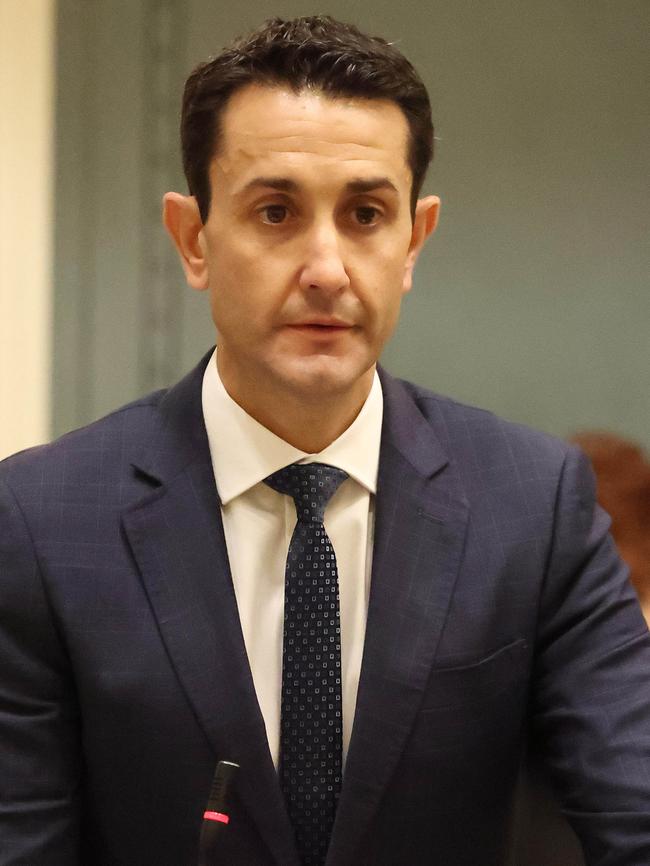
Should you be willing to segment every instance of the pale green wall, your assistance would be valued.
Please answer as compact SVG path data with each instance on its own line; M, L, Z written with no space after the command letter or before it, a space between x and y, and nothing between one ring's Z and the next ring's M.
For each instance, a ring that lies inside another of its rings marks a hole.
M561 435L583 427L608 428L650 445L649 252L648 232L650 113L648 106L650 5L646 0L434 0L428 3L379 0L364 5L332 0L325 10L396 42L418 67L431 91L439 143L426 188L443 198L441 226L423 259L397 335L384 360L390 369L438 390ZM225 40L272 13L287 16L324 11L321 4L295 2L227 4L193 0L60 0L56 262L55 429L60 433L150 389L172 381L193 363L212 338L206 302L186 289L158 223L160 197L166 188L181 185L175 134L181 82L194 63L217 51Z

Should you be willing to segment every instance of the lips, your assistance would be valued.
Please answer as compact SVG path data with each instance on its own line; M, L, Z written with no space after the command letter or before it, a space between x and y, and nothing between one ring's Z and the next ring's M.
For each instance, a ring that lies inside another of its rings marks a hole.
M352 327L352 325L346 322L336 319L314 319L301 322L291 323L289 327L302 328L331 329L343 329Z

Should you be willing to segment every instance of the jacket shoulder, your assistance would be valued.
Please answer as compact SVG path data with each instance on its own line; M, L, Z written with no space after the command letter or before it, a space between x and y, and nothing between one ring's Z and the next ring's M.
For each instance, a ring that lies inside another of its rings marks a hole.
M553 435L501 417L488 410L463 403L404 380L399 380L431 427L451 458L476 465L524 463L543 463L562 464L568 453L578 451L575 446Z
M69 478L72 470L76 469L74 474L88 470L91 474L115 469L120 464L128 465L130 457L138 446L145 442L150 433L158 405L168 390L161 389L122 406L96 421L67 433L49 443L22 450L0 461L0 480L15 488L40 483L55 484Z

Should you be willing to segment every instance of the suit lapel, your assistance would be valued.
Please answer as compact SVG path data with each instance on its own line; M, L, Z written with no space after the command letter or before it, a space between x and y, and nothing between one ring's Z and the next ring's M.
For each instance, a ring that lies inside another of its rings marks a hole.
M461 558L467 522L467 505L444 453L430 426L403 387L382 372L384 420L376 502L375 545L365 643L353 730L344 775L344 781L327 862L333 866L352 866L360 861L359 849L401 754L415 718L430 671L446 616Z
M257 701L241 628L228 560L218 499L201 410L201 384L206 358L197 369L168 393L160 405L162 424L148 444L147 453L134 461L138 471L149 480L150 493L123 514L123 523L167 651L196 717L218 758L235 761L241 766L236 785L237 793L278 863L284 866L298 866L293 836L270 753L263 719Z

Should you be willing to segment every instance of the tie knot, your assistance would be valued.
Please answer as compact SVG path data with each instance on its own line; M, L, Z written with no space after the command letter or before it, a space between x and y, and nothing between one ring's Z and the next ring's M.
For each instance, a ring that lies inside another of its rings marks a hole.
M294 463L279 470L266 478L265 483L278 492L291 496L294 500L298 521L322 523L325 509L329 501L340 485L349 476L346 472L330 465L318 463L300 464Z

